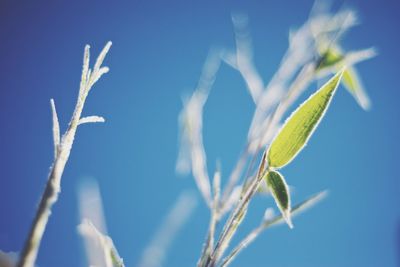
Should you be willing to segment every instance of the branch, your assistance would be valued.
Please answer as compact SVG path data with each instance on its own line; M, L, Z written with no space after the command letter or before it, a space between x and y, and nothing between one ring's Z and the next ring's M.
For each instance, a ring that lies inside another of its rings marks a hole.
M100 54L92 72L89 68L89 48L88 44L85 48L82 72L80 87L77 102L68 128L60 141L59 136L59 131L58 120L54 103L51 99L51 103L53 114L53 133L54 145L56 152L55 158L51 168L47 183L44 191L27 239L25 243L17 267L33 267L35 262L41 241L43 235L51 212L51 208L57 200L60 190L60 184L62 175L70 154L72 146L79 123L87 95L94 84L109 68L100 67L111 45L109 41Z
M191 214L194 210L197 204L197 200L191 192L184 191L179 197L174 204L174 205L167 216L162 222L159 229L158 229L149 245L145 249L138 267L158 267L162 266L165 259L166 253L170 247L172 242L185 223L189 219Z
M105 122L105 119L103 117L97 116L90 116L82 118L81 118L78 123L78 125L89 123L96 123Z
M214 174L213 185L213 205L210 211L211 213L209 224L208 234L205 242L204 247L199 260L196 266L204 266L205 262L211 254L214 244L215 229L217 225L221 212L220 200L221 178L221 172L219 166ZM217 165L218 167L218 162Z
M263 231L272 226L284 222L282 214L276 216L271 218L265 218L261 224L247 235L232 251L228 256L224 258L222 262L221 267L228 266L235 258L238 254L258 237ZM292 216L297 215L319 202L327 196L327 191L322 191L302 202L293 207L292 212Z
M54 151L54 156L56 160L58 153L58 149L60 142L60 130L58 118L56 110L55 103L53 99L50 100L50 101L52 112L53 131L53 135Z
M96 260L99 260L105 264L105 267L125 267L123 260L119 255L111 238L98 230L95 226L91 221L87 219L83 219L81 223L78 227L79 232L86 240L86 242L92 242L100 252L97 256L100 257Z
M211 188L210 181L208 174L205 149L203 142L202 128L203 120L203 108L206 103L208 96L216 77L217 72L220 66L220 57L219 50L211 49L205 63L196 89L188 100L184 102L184 106L179 116L180 130L181 140L180 149L176 166L177 173L185 173L191 170L195 181L198 188L207 205L211 208L212 206Z
M251 199L256 192L259 185L262 181L264 164L265 162L265 153L259 167L259 171L257 177L252 180L247 190L243 191L242 195L233 211L232 211L230 216L223 229L212 253L207 262L206 261L206 266L214 267L221 257L228 246L237 228L245 216L247 211L248 205Z

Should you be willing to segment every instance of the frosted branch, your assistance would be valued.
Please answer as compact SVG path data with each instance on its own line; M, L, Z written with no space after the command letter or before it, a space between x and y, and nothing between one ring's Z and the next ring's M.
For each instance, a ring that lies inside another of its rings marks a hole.
M210 181L208 174L206 159L206 155L203 143L202 131L203 117L203 109L208 97L208 95L215 80L216 74L220 65L220 58L219 51L214 50L210 51L203 68L203 70L196 89L190 98L185 101L183 109L180 114L179 118L181 141L179 154L176 169L178 173L185 173L190 170L191 170L197 186L208 206L212 206L211 188Z
M87 117L81 118L78 123L78 125L84 124L87 123L100 123L105 122L105 119L103 117L97 116L89 116Z
M357 51L353 51L347 52L344 61L345 59L345 65L350 66L358 63L372 58L376 56L378 54L377 53L376 49L372 47L372 48L365 49Z
M248 19L246 15L233 14L232 19L235 33L236 45L236 63L234 60L224 57L227 59L227 63L236 68L241 74L247 85L247 87L254 102L257 103L257 101L264 88L264 84L262 79L257 70L254 64L253 57L253 53L252 42L250 32L248 28Z
M50 100L50 101L52 113L53 132L54 153L54 158L57 158L58 153L58 149L60 142L60 129L59 122L56 110L55 103L53 99Z
M55 108L54 101L51 101L53 116L53 137L55 146L58 147L54 161L52 165L46 186L41 198L38 208L27 239L24 246L20 259L17 265L19 267L33 267L35 262L40 244L42 238L50 215L52 207L57 200L60 190L61 177L69 157L83 108L89 91L101 75L105 73L100 67L111 45L110 41L99 55L93 73L89 68L89 45L85 46L81 79L78 98L69 126L60 141L59 138L59 131L58 120Z

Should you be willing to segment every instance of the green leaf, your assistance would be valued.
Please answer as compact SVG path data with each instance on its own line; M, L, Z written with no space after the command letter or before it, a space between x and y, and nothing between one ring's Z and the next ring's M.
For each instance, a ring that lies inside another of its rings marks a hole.
M373 49L369 49L361 50L356 52L344 54L339 47L331 45L326 51L321 54L320 60L317 65L316 71L319 72L323 71L323 70L336 71L344 67L346 63L352 57L354 61L356 57L357 58L356 62L368 59L376 55ZM370 101L361 83L357 73L354 68L348 67L343 73L343 78L342 82L345 87L353 96L357 102L364 110L368 110L370 107Z
M361 83L357 73L355 69L353 68L349 68L344 71L343 76L343 84L348 91L352 94L358 103L364 110L368 110L370 107L370 101Z
M268 171L264 177L267 184L277 205L281 212L283 217L287 223L290 228L294 228L291 221L290 208L290 195L288 186L283 176L279 172L275 171Z
M331 46L331 47L326 50L321 56L319 63L317 65L317 71L322 69L331 67L337 64L343 60L345 58L344 57L340 51L340 50L335 48Z
M339 83L343 73L343 69L333 77L316 92L298 107L286 121L277 135L272 142L267 153L267 156L269 167L276 168L280 168L292 161L305 145L318 125L329 105Z

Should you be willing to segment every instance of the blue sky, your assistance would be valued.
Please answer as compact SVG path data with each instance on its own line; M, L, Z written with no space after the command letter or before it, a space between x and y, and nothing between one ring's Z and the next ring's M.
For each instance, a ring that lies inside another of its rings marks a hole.
M109 232L128 266L135 266L148 242L181 191L196 188L191 177L179 178L175 173L175 163L178 150L178 135L177 118L182 105L181 96L191 92L196 85L204 61L211 46L234 47L234 37L230 13L239 11L248 14L255 52L255 62L265 82L270 79L288 45L288 32L291 27L301 25L307 18L313 1L155 1L1 1L0 6L0 153L0 250L17 251L21 249L46 179L53 155L49 98L55 99L63 131L66 127L74 105L79 84L83 46L89 43L95 56L109 39L114 42L106 62L112 71L99 81L89 97L84 113L105 116L106 124L85 125L79 129L72 153L62 180L62 193L55 207L43 240L38 259L39 266L85 266L83 248L75 226L79 223L77 196L77 188L84 177L95 177L101 188ZM400 148L398 119L400 114L398 85L399 39L399 4L395 1L348 1L343 4L358 10L362 23L346 35L342 46L351 50L375 46L380 56L359 65L358 69L372 101L372 110L363 112L349 94L340 88L327 115L306 148L292 164L282 171L294 189L293 203L321 190L329 189L330 196L317 206L295 219L293 231L282 225L269 230L239 256L232 266L344 266L399 266L400 238L400 188L398 162ZM228 173L238 156L244 142L252 113L253 103L239 74L227 66L222 67L204 111L204 142L212 171L216 158L221 160L223 173ZM201 202L177 237L163 266L193 266L199 256L209 217L206 206ZM273 203L271 199L260 197L254 201L248 220L241 230L242 235L257 224L262 210ZM337 8L343 2L333 2Z

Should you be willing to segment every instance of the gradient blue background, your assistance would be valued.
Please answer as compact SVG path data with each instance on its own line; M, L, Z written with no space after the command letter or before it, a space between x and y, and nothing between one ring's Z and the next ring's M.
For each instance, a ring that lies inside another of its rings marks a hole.
M84 114L105 116L107 124L86 125L80 128L62 182L62 193L47 228L38 258L38 265L63 267L84 266L83 246L76 230L78 219L77 188L82 177L91 176L97 179L101 187L109 231L128 267L134 266L167 211L182 190L195 187L191 178L179 179L174 172L177 149L177 116L181 108L181 96L195 88L205 57L211 45L233 47L234 41L230 15L233 10L248 13L256 54L256 63L265 81L270 79L287 47L288 31L291 26L299 26L306 20L313 1L94 1L3 1L0 7L0 250L17 251L21 249L46 179L53 155L49 98L55 99L63 131L72 113L78 89L83 48L86 43L92 44L92 53L96 55L108 39L114 44L106 61L111 70L96 86L89 97ZM290 232L286 226L276 227L265 233L238 257L233 266L362 266L366 267L399 266L400 223L399 140L399 85L400 10L398 1L358 1L344 3L358 9L363 23L348 34L344 41L344 48L355 49L376 45L380 55L358 67L373 103L371 112L364 113L345 90L340 89L330 110L306 149L283 172L295 190L292 201L297 202L309 195L324 189L330 189L330 196L316 207L295 219L295 228ZM211 171L216 158L221 158L224 174L228 173L242 147L253 109L253 104L238 73L224 64L205 108L204 139ZM209 217L206 207L202 202L175 241L164 266L194 266L200 252ZM258 223L264 208L273 204L270 198L259 198L254 202L246 224L239 231L243 234Z

